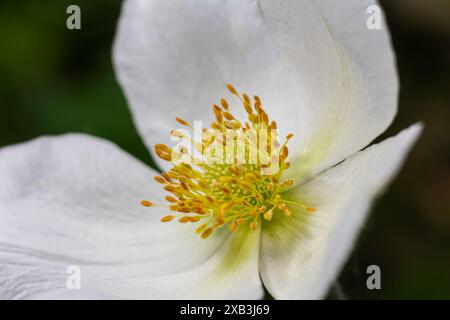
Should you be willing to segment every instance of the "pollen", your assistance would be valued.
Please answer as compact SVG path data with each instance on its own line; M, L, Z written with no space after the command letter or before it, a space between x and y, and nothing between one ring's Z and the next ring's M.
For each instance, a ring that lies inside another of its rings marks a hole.
M287 161L289 154L287 143L295 136L289 133L281 144L278 136L277 123L270 120L259 96L254 95L252 100L245 92L241 94L229 83L227 89L242 106L246 119L242 122L232 111L232 105L224 98L211 108L216 120L207 128L201 129L201 141L195 141L179 130L172 130L169 134L181 140L185 139L193 145L192 152L185 147L171 148L163 144L154 145L156 156L174 165L168 172L164 172L153 178L169 193L165 198L168 204L158 204L145 200L140 203L146 207L166 207L172 213L161 218L161 222L168 222L176 219L181 224L196 224L195 232L203 239L210 237L217 229L227 226L232 233L238 228L248 228L255 231L264 223L270 223L276 215L290 216L298 210L311 213L316 210L312 207L291 199L286 196L288 190L295 187L295 181L291 179L283 179L283 174L291 165ZM177 117L176 123L194 129L189 122ZM200 157L193 155L201 153Z

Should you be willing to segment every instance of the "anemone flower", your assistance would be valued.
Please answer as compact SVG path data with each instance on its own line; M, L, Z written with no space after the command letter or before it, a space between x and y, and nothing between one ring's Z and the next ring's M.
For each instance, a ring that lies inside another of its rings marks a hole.
M395 175L421 130L421 125L414 125L395 136L377 144L366 147L390 125L396 113L398 86L393 53L384 20L379 31L366 28L366 9L374 1L288 0L126 0L123 6L114 47L114 65L141 136L165 172L161 175L133 158L108 141L82 134L45 137L0 149L0 298L22 298L255 299L263 297L264 287L276 299L322 298L342 267L362 226L373 199ZM276 145L279 168L278 174L261 175L259 163L250 167L233 165L201 164L197 167L173 161L170 135L182 137L174 128L175 116L180 124L189 126L198 119L219 129L249 127L272 128L289 141L289 153L286 143ZM78 291L67 288L68 266L78 266L81 286Z

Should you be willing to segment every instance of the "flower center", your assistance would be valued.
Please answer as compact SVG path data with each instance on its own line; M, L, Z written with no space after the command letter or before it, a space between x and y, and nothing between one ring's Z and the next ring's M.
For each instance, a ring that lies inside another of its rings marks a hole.
M174 168L153 178L169 193L165 198L168 203L167 207L175 213L162 217L161 222L168 222L177 218L180 223L199 223L196 232L203 238L210 236L216 229L227 226L233 231L240 227L248 227L255 231L263 221L271 221L275 214L291 215L293 209L313 212L314 208L308 207L301 203L283 197L284 192L294 185L293 179L282 179L283 171L289 168L287 143L294 136L290 133L281 146L278 140L277 125L275 121L270 122L259 97L254 95L253 102L247 94L239 94L233 86L227 85L229 91L239 99L247 115L248 121L241 123L231 112L227 101L222 99L220 105L212 105L216 120L209 129L201 129L201 141L196 141L180 130L172 130L171 135L188 142L194 147L195 151L190 152L185 144L173 149L160 143L155 146L156 154L162 159L172 163ZM195 131L189 123L182 119L176 118L178 123ZM144 199L141 204L148 207L157 205ZM193 157L196 150L200 157Z

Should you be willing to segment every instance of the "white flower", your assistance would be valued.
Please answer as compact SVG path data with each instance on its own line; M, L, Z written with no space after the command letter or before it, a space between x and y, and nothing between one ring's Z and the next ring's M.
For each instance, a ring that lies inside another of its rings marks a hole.
M157 143L170 143L168 132L172 129L175 115L190 120L212 121L209 105L226 95L224 83L233 83L238 88L260 96L270 117L276 120L282 136L293 131L295 137L290 143L291 174L296 182L295 190L300 198L312 201L316 211L305 220L304 212L295 209L291 217L279 215L256 230L240 227L234 233L223 227L204 240L193 233L196 224L160 223L160 218L168 213L165 207L144 208L136 203L145 197L163 203L165 192L152 179L156 173L107 141L79 134L43 138L0 149L0 298L198 298L253 299L263 297L263 284L274 297L283 299L322 298L341 268L363 223L373 198L394 176L421 130L421 125L414 125L394 137L360 151L388 127L396 112L398 88L393 54L384 22L382 30L367 30L366 25L366 8L374 1L290 0L126 0L123 8L114 48L114 59L117 73L129 102L137 126L149 150ZM81 290L66 289L68 265L79 265L81 269Z

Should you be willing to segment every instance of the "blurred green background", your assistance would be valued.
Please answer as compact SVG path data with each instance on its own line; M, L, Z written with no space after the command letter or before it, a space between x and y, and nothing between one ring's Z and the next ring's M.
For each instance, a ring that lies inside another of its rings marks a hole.
M382 1L397 54L401 85L399 113L393 125L381 138L392 135L409 125L420 120L426 123L425 132L409 158L404 168L387 193L377 201L367 224L353 253L340 277L339 282L346 297L351 299L430 298L450 298L450 54L450 0L393 0ZM121 2L109 0L83 1L45 1L21 0L0 3L0 37L2 45L0 52L0 147L29 140L40 135L83 132L109 139L141 160L152 165L152 161L134 127L122 93L115 80L111 64L111 47ZM82 29L70 31L65 27L66 7L71 4L80 5L82 13ZM366 289L366 267L372 264L380 265L382 275L382 290L371 290Z

